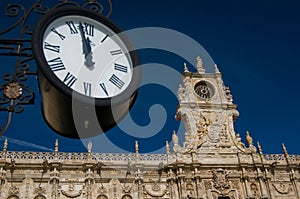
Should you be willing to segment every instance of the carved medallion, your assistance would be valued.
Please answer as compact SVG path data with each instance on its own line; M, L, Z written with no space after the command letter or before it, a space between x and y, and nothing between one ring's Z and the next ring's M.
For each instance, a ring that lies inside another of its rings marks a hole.
M228 172L223 170L224 169L215 169L211 172L213 173L213 178L214 188L215 188L220 191L222 191L230 188L230 182L228 180Z
M283 194L287 194L293 191L292 186L291 184L279 183L281 184L272 184L272 185L278 193Z
M152 183L150 190L147 185L144 185L144 189L145 193L153 197L163 197L168 191L168 190L167 186L164 186L163 190L161 186L162 185L159 185L157 181L154 181L153 185Z
M75 189L74 182L70 182L68 190L61 190L61 193L65 196L71 198L76 198L80 196L82 192L82 189L78 190Z

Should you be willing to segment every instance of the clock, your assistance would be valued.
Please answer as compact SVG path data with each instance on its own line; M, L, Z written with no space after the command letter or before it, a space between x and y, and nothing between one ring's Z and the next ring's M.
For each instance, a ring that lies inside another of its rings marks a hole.
M50 126L58 133L67 137L89 137L99 133L104 132L110 129L126 115L129 109L133 104L136 96L141 76L138 54L124 33L113 23L107 18L89 10L77 7L64 7L62 8L54 9L43 16L36 25L32 38L32 51L38 67L39 79L43 105L43 113L46 120ZM101 128L100 132L97 128L98 124L90 118L94 109Z
M204 99L208 99L212 97L214 95L214 91L213 86L209 83L205 81L200 81L196 83L194 87L194 90L199 97L200 95L200 98Z

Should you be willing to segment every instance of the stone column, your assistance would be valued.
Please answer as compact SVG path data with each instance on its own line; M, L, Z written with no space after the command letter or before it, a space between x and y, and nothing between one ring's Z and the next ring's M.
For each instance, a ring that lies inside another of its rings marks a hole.
M245 190L246 198L249 198L251 196L251 192L249 188L248 177L246 174L246 170L247 169L243 168L242 169L243 174L241 175L243 175L242 178Z
M137 187L137 191L138 199L143 199L143 178L142 173L139 168L138 168L135 175L135 182Z
M59 169L61 166L61 164L59 163L51 163L50 166L52 169L52 171L50 173L50 181L49 181L52 186L51 199L58 199L59 197L59 188L60 174Z
M194 170L194 176L196 187L196 193L197 193L196 195L198 199L203 199L205 197L204 194L201 183L201 179L199 170L196 167Z
M1 198L2 189L2 185L4 185L6 177L6 171L4 170L4 166L1 165L0 170L0 196Z
M185 175L183 171L182 167L179 167L178 172L177 170L177 175L179 183L179 188L178 186L179 190L178 188L179 192L179 198L184 199L187 197L186 194L185 179Z
M258 179L260 187L261 197L264 198L268 198L267 189L266 191L266 186L262 178L263 178L263 175L259 167L258 169L257 167Z
M88 167L86 173L85 183L86 191L86 199L92 199L92 186L94 181L93 174L93 173L90 167Z

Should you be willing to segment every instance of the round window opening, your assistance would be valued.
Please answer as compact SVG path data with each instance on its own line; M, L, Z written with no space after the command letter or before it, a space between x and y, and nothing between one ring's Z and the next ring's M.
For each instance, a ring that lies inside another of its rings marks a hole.
M198 96L199 96L203 99L208 99L212 97L213 97L214 93L214 91L213 86L209 83L205 81L201 81L197 83L196 82L194 89Z

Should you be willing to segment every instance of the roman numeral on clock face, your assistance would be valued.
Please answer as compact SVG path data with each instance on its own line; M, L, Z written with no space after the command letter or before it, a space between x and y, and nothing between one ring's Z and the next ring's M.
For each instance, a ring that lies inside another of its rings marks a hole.
M84 82L84 86L83 84L84 88L84 92L86 96L91 96L91 92L92 88L91 90L92 86L91 83Z
M105 37L101 40L101 44L102 43L107 39L109 35L105 35Z
M122 72L127 73L128 68L127 67L127 66L122 65L115 63L114 68L116 70Z
M71 88L77 80L77 78L75 76L68 72L65 77L63 81L67 86Z
M52 59L48 61L49 66L52 71L55 72L63 70L65 70L65 67L60 57L59 57Z
M65 36L60 33L59 33L54 27L50 30L55 33L63 40L66 38Z
M84 23L84 29L86 34L90 36L94 36L94 25L88 24L89 23Z
M120 89L124 86L125 83L114 74L113 74L109 80L110 82L114 84L114 85Z
M65 23L69 26L70 30L70 33L73 34L78 34L78 31L74 23L72 22L74 21L66 21Z
M115 55L122 54L122 50L120 49L111 51L110 52L112 56Z
M104 83L101 83L99 84L102 89L107 96L109 96L108 92Z
M49 44L51 43L45 42L44 45L44 49L45 49L58 53L60 52L60 46Z

